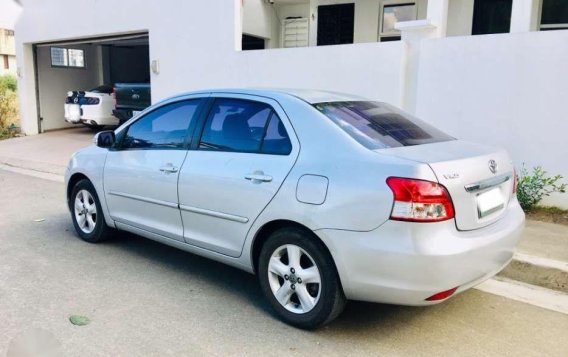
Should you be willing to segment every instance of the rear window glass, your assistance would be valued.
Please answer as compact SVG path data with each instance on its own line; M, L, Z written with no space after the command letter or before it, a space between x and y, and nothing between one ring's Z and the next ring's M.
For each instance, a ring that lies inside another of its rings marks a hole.
M454 140L454 138L426 123L390 105L381 102L363 101L347 101L345 102L329 102L313 104L315 108L326 116L362 145L372 150L386 148L419 145Z

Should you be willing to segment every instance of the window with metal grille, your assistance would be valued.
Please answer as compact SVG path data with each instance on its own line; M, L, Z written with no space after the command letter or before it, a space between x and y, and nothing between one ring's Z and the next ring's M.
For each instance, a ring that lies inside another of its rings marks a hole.
M85 68L85 57L84 50L80 49L71 49L56 47L51 47L51 65L54 67L62 67L81 68Z

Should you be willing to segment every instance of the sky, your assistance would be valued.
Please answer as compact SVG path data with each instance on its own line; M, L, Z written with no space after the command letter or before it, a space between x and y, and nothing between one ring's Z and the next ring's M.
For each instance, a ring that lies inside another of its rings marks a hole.
M14 29L15 24L18 17L21 11L20 6L16 4L13 0L0 0L0 28Z

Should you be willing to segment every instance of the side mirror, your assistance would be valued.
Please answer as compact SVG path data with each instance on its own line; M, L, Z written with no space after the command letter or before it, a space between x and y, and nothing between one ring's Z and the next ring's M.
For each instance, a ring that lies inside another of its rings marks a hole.
M94 144L99 147L104 148L108 148L112 147L115 142L115 135L114 131L102 131L96 134L93 139Z

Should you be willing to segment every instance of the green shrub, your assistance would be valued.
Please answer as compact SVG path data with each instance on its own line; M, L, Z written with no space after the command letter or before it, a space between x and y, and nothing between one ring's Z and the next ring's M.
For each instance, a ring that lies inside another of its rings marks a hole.
M14 130L10 130L10 126L17 121L18 113L18 105L16 89L17 89L17 80L12 76L6 75L4 76L0 76L0 139L2 139L13 136L15 134Z
M563 177L561 175L547 176L547 172L540 166L534 167L531 175L523 165L517 178L518 182L517 187L517 197L522 208L526 211L530 210L536 206L544 197L556 192L559 193L565 193L568 186L566 183L560 183Z
M4 76L0 76L0 90L1 92L4 88L5 89L16 92L17 88L17 80L14 76L10 75L2 75Z

